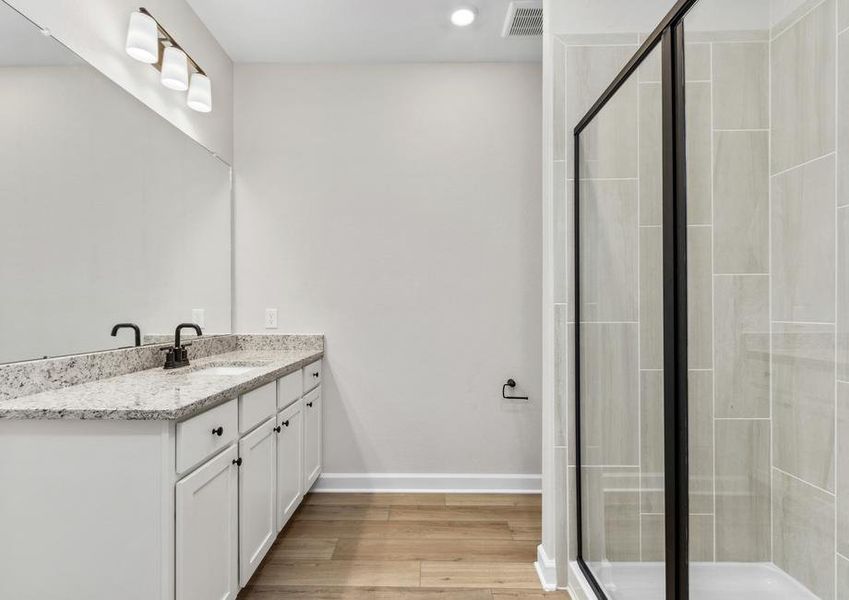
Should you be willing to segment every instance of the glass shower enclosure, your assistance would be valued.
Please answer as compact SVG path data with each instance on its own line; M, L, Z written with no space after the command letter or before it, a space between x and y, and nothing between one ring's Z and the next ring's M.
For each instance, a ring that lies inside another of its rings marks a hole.
M615 600L849 599L849 367L849 2L837 0L680 0L575 127L569 179L574 183L575 441L578 566L597 597Z

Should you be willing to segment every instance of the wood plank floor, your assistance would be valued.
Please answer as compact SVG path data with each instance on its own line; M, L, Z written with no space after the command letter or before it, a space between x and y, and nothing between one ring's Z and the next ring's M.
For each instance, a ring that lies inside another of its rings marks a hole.
M565 592L543 594L533 564L541 534L540 496L532 495L428 494L309 494L275 543L238 600L543 600L569 600Z

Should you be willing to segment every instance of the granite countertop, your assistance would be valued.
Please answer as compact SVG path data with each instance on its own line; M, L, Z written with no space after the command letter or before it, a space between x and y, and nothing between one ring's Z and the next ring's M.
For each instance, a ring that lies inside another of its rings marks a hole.
M0 419L87 419L138 420L180 420L198 413L299 369L323 356L323 350L305 348L281 350L269 349L237 350L193 360L190 366L174 370L165 370L159 367L11 399L0 402ZM217 366L251 366L252 370L238 375L220 375L201 373L203 369Z

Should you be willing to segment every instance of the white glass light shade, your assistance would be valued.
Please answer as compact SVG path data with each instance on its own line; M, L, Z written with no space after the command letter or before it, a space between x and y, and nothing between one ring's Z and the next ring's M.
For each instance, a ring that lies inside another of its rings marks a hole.
M187 105L195 111L207 113L212 110L211 80L206 76L199 73L192 73L191 80L187 98Z
M164 49L161 73L161 83L167 88L178 91L184 91L188 89L188 60L186 54L178 48L174 47L168 47Z
M144 63L153 64L157 62L159 57L158 30L155 20L146 14L137 11L132 13L131 12L126 41L126 52L133 58Z

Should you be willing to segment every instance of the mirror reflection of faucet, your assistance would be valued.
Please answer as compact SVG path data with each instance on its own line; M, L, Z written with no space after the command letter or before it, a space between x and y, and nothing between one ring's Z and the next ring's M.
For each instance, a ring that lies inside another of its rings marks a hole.
M111 331L111 336L116 337L119 330L126 328L134 330L134 343L135 347L141 346L141 334L139 326L134 323L119 323L114 325Z

